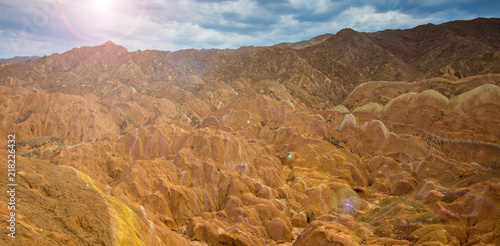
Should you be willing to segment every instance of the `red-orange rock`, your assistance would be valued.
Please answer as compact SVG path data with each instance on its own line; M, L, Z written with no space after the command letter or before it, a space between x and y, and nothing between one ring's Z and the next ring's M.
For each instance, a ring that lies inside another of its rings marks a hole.
M307 219L306 215L302 212L294 214L294 215L291 222L294 227L306 227L307 225Z
M264 221L264 223L263 224L266 230L269 237L277 243L282 243L291 241L292 237L291 230L291 226L289 221L287 220L283 220L278 218L276 219Z
M326 222L320 221L311 223L299 236L293 245L295 246L304 245L343 245L347 246L352 245L359 245L359 238L354 234L346 227L342 225L335 222Z

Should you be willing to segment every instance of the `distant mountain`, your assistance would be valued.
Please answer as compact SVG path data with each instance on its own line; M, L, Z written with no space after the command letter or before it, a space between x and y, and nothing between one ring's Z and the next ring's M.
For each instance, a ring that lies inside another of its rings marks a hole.
M287 42L274 45L274 46L281 47L288 47L296 49L300 49L315 45L322 42L327 39L334 35L332 34L324 34L315 37L311 39L293 43Z
M16 57L4 59L0 59L0 63L7 62L15 61L24 62L31 60L35 60L41 57L37 56L16 56Z
M456 62L490 54L500 51L500 19L494 18L488 19L480 18L468 21L458 21L450 22L439 25L428 24L405 30L389 30L368 34L368 37L375 43L392 54L419 71L426 77L430 76L441 75L438 71L448 65Z
M70 71L75 75L89 77L111 77L138 90L157 91L180 78L188 76L196 76L207 83L197 87L196 92L199 96L213 91L212 84L221 82L237 91L245 91L249 86L264 80L274 81L284 86L297 101L314 108L329 108L343 101L350 91L363 82L375 80L397 81L404 80L408 81L439 76L462 76L457 70L465 71L467 76L494 72L497 67L469 69L467 64L483 57L499 57L494 55L500 48L500 19L493 18L451 22L438 25L429 24L406 30L389 30L372 33L364 33L349 29L342 30L335 34L325 34L309 40L296 43L284 43L268 47L245 47L233 50L185 50L174 52L149 50L145 51L129 52L124 48L109 42L101 46L76 48L63 54L56 54L39 59L29 64L16 64L4 68L0 73L6 75L21 72L18 76L23 79L40 77L53 79L43 79L42 86L49 86L56 81L58 72ZM458 68L453 70L447 69L454 66Z

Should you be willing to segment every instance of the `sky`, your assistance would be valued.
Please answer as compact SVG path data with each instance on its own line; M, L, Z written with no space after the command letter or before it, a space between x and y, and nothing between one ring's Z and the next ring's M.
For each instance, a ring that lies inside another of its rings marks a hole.
M16 56L49 55L56 53L62 53L76 47L100 45L108 40L125 47L130 51L152 49L173 51L184 49L237 48L243 46L265 46L285 42L296 42L309 39L325 33L335 33L344 28L349 28L364 32L373 32L388 29L405 29L428 23L438 24L455 20L466 20L482 17L500 17L500 1L472 0L383 0L361 1L331 0L238 0L234 1L224 0L63 0L0 0L0 58L8 58Z

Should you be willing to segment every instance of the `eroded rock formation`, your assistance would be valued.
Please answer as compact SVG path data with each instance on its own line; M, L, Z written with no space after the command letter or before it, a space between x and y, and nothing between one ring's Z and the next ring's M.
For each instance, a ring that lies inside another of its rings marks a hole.
M430 245L453 245L500 244L500 143L500 76L490 71L465 69L474 56L461 54L430 60L440 49L482 45L480 57L500 47L492 40L475 39L464 34L472 26L488 21L488 30L498 29L498 20L472 20L461 29L459 24L420 27L410 30L367 34L349 30L315 39L309 42L228 51L130 52L111 43L96 47L85 47L23 63L4 64L0 70L0 131L4 140L10 134L16 133L17 202L17 239L1 238L1 243L85 245ZM401 33L437 33L427 38L432 42L465 35L468 41L457 46L443 42L417 56L414 50L422 46L399 42ZM3 221L8 219L7 196L1 196L0 213ZM3 148L0 154L5 161L9 153ZM2 186L6 186L6 173L2 172ZM445 37L432 29L446 30ZM450 69L460 69L455 75Z

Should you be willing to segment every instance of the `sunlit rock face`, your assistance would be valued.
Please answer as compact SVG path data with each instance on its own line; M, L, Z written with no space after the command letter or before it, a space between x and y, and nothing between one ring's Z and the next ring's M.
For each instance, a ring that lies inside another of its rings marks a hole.
M455 45L438 52L444 46L429 36L426 42L433 42L436 52L406 53L399 35L415 38L413 30L367 34L345 29L339 34L307 44L218 51L130 52L112 43L96 47L85 47L23 63L11 63L0 68L0 132L3 138L16 133L17 238L1 237L2 244L77 245L455 245L500 244L500 170L500 77L494 67L487 71L475 68L487 52L454 54ZM420 27L421 34L461 27L454 24ZM5 220L9 217L8 196L1 196L0 212ZM471 46L478 39L448 33L447 39L469 39ZM5 146L0 151L3 161L10 154ZM2 172L2 186L7 187L7 172ZM484 20L472 20L470 26L484 24ZM489 27L499 21L491 19Z

